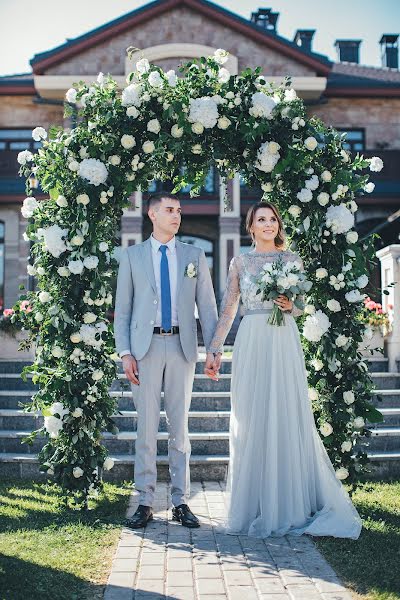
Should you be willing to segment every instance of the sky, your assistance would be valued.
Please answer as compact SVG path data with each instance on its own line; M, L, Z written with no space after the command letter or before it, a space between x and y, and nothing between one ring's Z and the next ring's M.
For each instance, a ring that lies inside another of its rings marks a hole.
M381 66L379 39L383 33L400 33L400 0L217 0L215 3L246 18L260 7L269 7L280 14L277 25L279 35L292 40L297 29L316 29L313 48L316 52L326 55L332 60L337 60L336 51L333 45L336 39L363 39L360 49L360 64ZM65 42L67 38L74 38L148 3L138 0L43 0L0 0L0 75L31 72L29 61L35 54L48 50Z

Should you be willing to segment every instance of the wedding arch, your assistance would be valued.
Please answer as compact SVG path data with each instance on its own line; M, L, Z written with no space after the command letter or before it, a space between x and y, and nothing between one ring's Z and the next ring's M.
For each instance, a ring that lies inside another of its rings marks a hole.
M118 266L112 254L123 209L129 206L129 197L136 189L146 190L151 180L173 180L176 191L191 183L191 197L198 194L212 164L224 180L240 172L250 186L261 186L263 199L275 202L281 211L292 247L300 254L313 285L306 300L305 313L299 323L307 363L309 386L316 422L339 479L352 483L358 480L367 467L368 459L360 438L366 434L365 423L380 420L381 414L370 404L373 386L366 363L358 349L366 329L359 319L370 265L374 255L372 240L360 242L354 228L357 196L374 188L364 170L379 171L383 166L380 158L351 157L343 148L343 136L317 119L309 118L288 77L280 86L269 85L256 68L232 76L224 65L229 57L223 49L211 56L193 60L180 67L180 76L140 59L121 93L112 77L100 73L96 82L89 86L80 81L66 93L66 115L79 111L76 127L71 130L34 128L33 138L44 143L35 155L26 150L18 155L21 176L37 178L49 198L37 202L27 182L27 195L21 211L28 220L26 235L32 242L32 261L27 272L37 277L37 290L24 293L14 307L15 315L29 332L27 344L36 343L35 362L23 370L23 378L30 372L39 388L27 410L39 410L44 416L44 427L32 433L48 435L48 441L39 454L40 468L62 486L66 499L81 507L87 506L87 498L101 490L103 472L114 465L101 441L102 430L117 431L113 418L117 403L108 393L117 372L113 330L106 313L112 303L112 278Z

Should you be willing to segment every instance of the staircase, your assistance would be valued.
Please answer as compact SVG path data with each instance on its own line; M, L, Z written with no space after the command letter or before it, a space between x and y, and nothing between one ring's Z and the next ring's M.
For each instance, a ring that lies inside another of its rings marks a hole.
M229 451L229 434L231 359L225 359L222 365L219 382L213 382L203 374L204 358L197 363L189 419L189 432L192 449L191 462L191 480L224 480L226 473ZM24 413L20 403L29 402L36 387L30 381L24 382L19 375L26 362L0 361L0 477L38 478L47 477L39 472L36 454L45 443L45 438L37 438L32 447L21 443L21 439L34 429L42 427L43 417L33 413ZM374 398L375 404L384 415L384 422L372 427L368 450L372 463L374 477L386 477L400 475L400 373L389 373L386 358L371 358L368 363L376 388L376 394L382 397L383 403ZM116 435L104 432L104 443L115 460L114 468L105 474L109 480L133 479L137 417L131 394L119 362L118 380L114 381L109 394L118 399L118 405L121 415L114 415L120 432ZM168 479L167 440L167 428L164 410L161 414L158 438L158 479Z

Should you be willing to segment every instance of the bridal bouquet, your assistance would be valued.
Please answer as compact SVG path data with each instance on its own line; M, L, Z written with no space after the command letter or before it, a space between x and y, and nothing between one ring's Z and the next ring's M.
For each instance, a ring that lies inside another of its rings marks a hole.
M257 293L261 295L263 301L276 299L279 295L283 294L293 301L295 306L300 309L304 309L304 304L300 296L311 289L312 283L306 279L305 273L301 271L301 263L298 261L292 261L284 262L280 256L275 262L264 264L263 268L258 276L253 279L258 288ZM280 326L285 323L284 313L275 303L273 309L268 321L269 324Z

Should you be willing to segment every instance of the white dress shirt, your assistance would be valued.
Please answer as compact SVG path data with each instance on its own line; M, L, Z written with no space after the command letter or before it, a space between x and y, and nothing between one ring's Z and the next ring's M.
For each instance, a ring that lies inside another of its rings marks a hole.
M168 261L171 297L171 306L172 326L178 325L177 304L176 299L177 277L177 266L176 243L175 235L167 244L164 244L156 239L152 234L150 238L152 251L153 266L156 284L158 298L156 319L154 326L157 327L161 327L162 323L161 289L161 276L160 271L162 254L159 249L161 245L166 245L168 248L166 253ZM130 350L124 350L119 353L121 358L126 354L131 354Z

